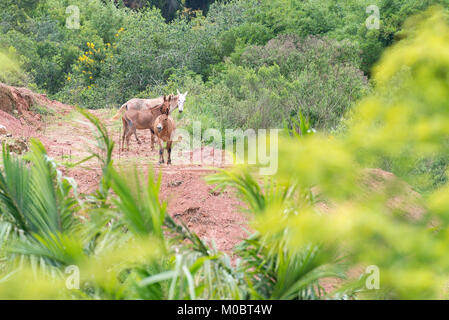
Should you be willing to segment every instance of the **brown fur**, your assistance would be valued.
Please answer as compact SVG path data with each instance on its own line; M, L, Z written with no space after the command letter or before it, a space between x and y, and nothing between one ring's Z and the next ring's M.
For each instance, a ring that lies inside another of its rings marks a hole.
M163 113L156 118L153 125L153 132L158 138L160 149L159 153L160 157L159 162L160 164L164 163L164 151L162 141L166 141L166 148L168 153L168 157L167 164L170 165L171 163L171 150L173 141L172 136L176 128L175 122L169 115L169 110L163 110Z
M122 118L123 126L124 127L121 146L123 151L125 147L125 139L127 146L127 150L129 150L129 142L130 136L134 133L138 143L141 143L136 134L136 130L146 129L150 129L151 141L151 149L154 150L154 126L153 126L155 119L163 113L168 113L170 109L171 95L168 99L165 95L163 98L163 103L149 109L140 109L142 110L131 109L126 111Z

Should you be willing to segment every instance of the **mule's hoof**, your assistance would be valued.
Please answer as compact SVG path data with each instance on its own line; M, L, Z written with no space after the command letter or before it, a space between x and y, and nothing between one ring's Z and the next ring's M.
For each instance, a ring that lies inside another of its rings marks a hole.
M164 164L164 161L160 160L159 159L159 164Z
M167 163L167 165L171 165L171 160L168 160Z

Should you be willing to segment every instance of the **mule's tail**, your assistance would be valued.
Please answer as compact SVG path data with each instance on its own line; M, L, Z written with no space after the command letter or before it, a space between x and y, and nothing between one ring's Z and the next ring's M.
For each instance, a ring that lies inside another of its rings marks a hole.
M120 118L120 117L122 113L124 108L128 109L127 108L127 104L126 103L124 104L120 107L118 111L110 120L110 121L114 121Z

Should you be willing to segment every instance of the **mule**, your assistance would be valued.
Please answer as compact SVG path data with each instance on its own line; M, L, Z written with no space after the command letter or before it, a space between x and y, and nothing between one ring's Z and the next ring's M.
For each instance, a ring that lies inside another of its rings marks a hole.
M126 139L127 149L129 152L129 140L131 135L134 134L139 144L141 143L136 134L136 129L150 129L151 133L151 149L154 150L154 122L156 118L162 114L168 114L170 110L170 104L172 100L172 96L167 97L164 95L162 103L151 108L138 110L134 109L127 110L124 114L122 118L123 126L123 133L122 137L121 150L125 150L125 141Z
M163 103L163 97L166 96L162 96L154 99L142 99L134 98L128 101L120 107L117 113L109 120L118 120L121 114L125 111L133 109L134 110L150 109ZM184 105L188 92L181 94L178 89L176 97L171 93L170 113L174 111L178 107L179 113L183 112Z
M176 131L176 126L174 121L169 115L169 110L165 109L167 110L162 110L162 114L157 117L154 122L154 129L153 127L154 132L158 138L159 146L160 147L159 154L159 164L164 164L164 149L162 143L162 141L166 142L166 147L168 155L167 165L171 165L171 150L173 141L172 139L175 129Z

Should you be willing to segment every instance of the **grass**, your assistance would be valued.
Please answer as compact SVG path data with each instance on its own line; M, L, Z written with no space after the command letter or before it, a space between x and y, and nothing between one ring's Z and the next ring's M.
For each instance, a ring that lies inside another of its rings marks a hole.
M39 114L42 116L52 116L56 115L56 112L54 110L42 105L38 104L33 104L30 109L33 113Z

